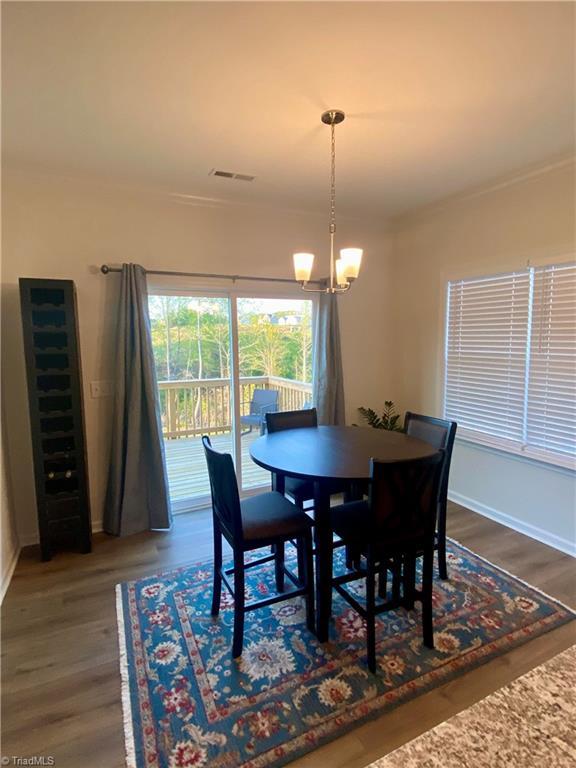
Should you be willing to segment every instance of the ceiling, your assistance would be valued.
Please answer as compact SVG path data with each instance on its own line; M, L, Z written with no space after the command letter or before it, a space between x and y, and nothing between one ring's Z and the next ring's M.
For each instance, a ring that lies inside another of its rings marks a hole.
M320 123L321 111L334 107L345 110L348 118L337 130L338 211L388 217L574 150L574 4L562 2L487 2L157 3L3 2L3 149L5 162L16 166L92 176L102 180L161 189L196 200L204 198L324 211L328 193L329 129ZM257 176L252 183L208 176L212 168Z

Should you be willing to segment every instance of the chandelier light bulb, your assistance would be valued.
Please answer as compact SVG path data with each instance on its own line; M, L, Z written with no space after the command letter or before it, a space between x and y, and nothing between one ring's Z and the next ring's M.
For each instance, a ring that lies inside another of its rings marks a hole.
M314 260L314 254L310 253L300 252L293 254L294 270L296 282L307 283L310 279Z
M343 263L343 275L348 280L353 280L357 278L359 274L363 252L362 248L345 248L340 250L340 259Z

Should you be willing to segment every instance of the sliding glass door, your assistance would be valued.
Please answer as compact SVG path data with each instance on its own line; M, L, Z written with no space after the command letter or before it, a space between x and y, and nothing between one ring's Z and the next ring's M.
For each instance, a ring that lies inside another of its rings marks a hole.
M243 451L242 474L242 489L257 488L269 481L269 474L253 463L248 457L249 445L262 429L258 419L265 419L265 411L280 411L300 409L311 406L312 356L312 302L307 300L238 297L237 303L239 368L241 399L241 439ZM251 410L256 412L250 422L246 416Z
M170 496L174 512L183 511L206 502L210 493L201 440L203 434L209 435L215 447L221 450L234 453L231 363L230 303L227 297L157 295L149 298L152 338L157 375Z
M149 303L171 503L176 513L204 506L208 503L210 490L200 436L207 433L216 449L231 453L234 459L240 487L247 492L270 487L270 474L255 465L249 455L250 445L265 430L265 415L268 411L299 409L311 405L312 353L312 301L299 299L243 296L234 294L206 295L171 293L150 295Z

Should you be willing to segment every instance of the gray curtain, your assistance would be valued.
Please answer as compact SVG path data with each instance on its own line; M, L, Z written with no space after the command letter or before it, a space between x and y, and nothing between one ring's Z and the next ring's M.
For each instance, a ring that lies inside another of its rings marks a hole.
M317 317L315 337L314 378L313 387L313 400L318 412L318 420L320 425L343 425L345 421L343 375L338 314L337 296L333 294L320 294Z
M150 529L165 529L171 526L171 517L157 388L152 346L145 270L137 264L124 264L122 269L118 324L116 333L117 357L111 455L104 518L104 531L116 535L127 535Z

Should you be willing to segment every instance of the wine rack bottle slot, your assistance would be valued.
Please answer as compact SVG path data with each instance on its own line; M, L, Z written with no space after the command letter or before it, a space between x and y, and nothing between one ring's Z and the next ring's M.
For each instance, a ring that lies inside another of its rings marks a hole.
M39 331L34 333L33 338L35 347L39 349L65 349L67 345L67 332L45 332Z
M51 539L57 540L62 547L71 547L76 545L78 538L82 536L81 521L81 517L76 516L63 519L52 520L51 518L48 523L48 532Z
M78 479L73 477L69 478L49 479L45 482L46 493L53 495L60 493L73 493L77 491L78 487Z
M40 328L43 327L51 327L49 326L60 327L66 325L66 312L62 310L36 310L32 312L32 321L33 325Z
M36 305L40 305L49 304L57 306L62 306L65 302L65 294L64 290L58 289L32 288L30 291L31 304Z
M75 472L71 470L61 473L49 472L46 476L46 481L65 480L75 479L77 476Z
M64 416L62 417L55 417L43 418L40 420L41 426L41 431L46 434L53 432L69 432L73 430L74 422L73 418L69 416Z
M53 354L38 353L36 356L36 368L39 370L47 370L51 369L66 370L69 366L69 360L68 355L52 353Z
M53 374L55 375L41 375L37 377L37 386L39 390L43 392L56 391L64 391L70 389L71 381L71 377L68 375Z
M47 476L63 473L75 471L77 466L76 459L77 458L72 457L66 458L44 460L44 471Z
M48 396L40 397L38 402L40 413L46 413L62 411L69 411L72 407L72 400L71 396L66 395L64 396Z
M47 517L49 521L54 521L74 517L78 518L80 511L79 499L77 495L68 497L63 496L57 497L51 496L46 505L47 511Z
M71 436L70 437L52 438L47 438L42 441L42 449L45 454L55 454L62 453L66 454L75 450L75 438Z

